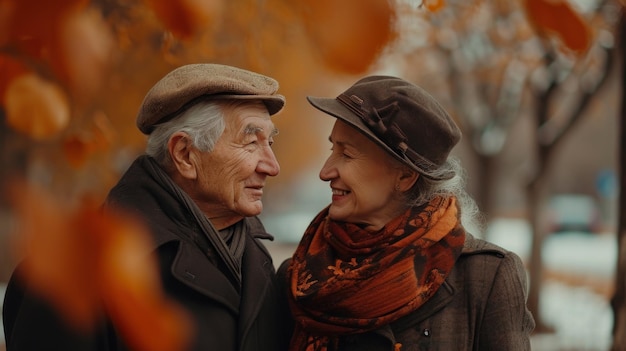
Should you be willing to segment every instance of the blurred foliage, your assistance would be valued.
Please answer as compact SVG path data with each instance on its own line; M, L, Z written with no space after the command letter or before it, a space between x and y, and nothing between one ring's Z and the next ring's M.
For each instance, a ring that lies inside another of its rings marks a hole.
M82 180L76 177L77 170L96 164L99 168L109 166L114 174L124 169L126 152L137 153L143 147L144 137L135 129L134 116L145 93L154 82L172 68L189 62L208 61L229 64L257 71L277 78L290 103L276 123L282 130L297 130L311 123L298 117L304 89L330 84L318 79L321 72L328 77L363 73L373 64L387 43L394 39L393 24L395 13L390 3L376 0L360 1L342 1L340 11L335 10L335 2L250 1L191 0L174 2L154 1L64 1L51 7L46 1L30 0L22 1L0 0L0 33L8 33L0 38L0 89L7 127L27 139L33 163L44 158L48 175L41 180L70 193ZM306 163L312 148L299 148L297 153L277 147L277 152L286 175ZM281 135L279 142L288 145L317 142L317 135ZM93 189L106 189L115 178L105 172L95 172L89 186ZM105 124L112 126L107 132L109 145L103 145L93 131Z
M337 81L364 74L376 68L380 57L391 50L409 50L408 40L419 40L449 48L454 32L459 41L471 25L484 18L486 9L494 16L504 18L525 9L539 34L554 34L562 41L564 49L581 54L589 47L591 38L589 24L564 1L528 0L518 2L498 1L449 2L439 0L394 2L375 0L317 1L189 0L173 2L153 0L92 0L65 0L57 2L38 0L0 0L0 95L5 117L3 128L11 128L2 135L19 139L27 147L33 164L40 164L44 171L32 176L66 192L80 194L85 187L94 190L108 188L127 164L130 155L140 152L145 138L135 129L134 116L145 92L159 78L174 67L190 62L209 61L230 64L257 71L277 78L288 101L287 107L275 121L279 128L291 132L282 134L276 148L286 181L307 163L316 147L299 147L299 145L318 145L319 139L315 133L301 132L316 129L317 122L299 117L309 112L302 95L326 92ZM523 40L534 35L528 25L515 27L516 21L507 21L508 28L492 34L493 45L500 45L512 29L517 31L510 40ZM423 32L402 24L424 23L425 19L433 22L433 28ZM89 182L75 191L77 184L85 183L83 174L89 166L92 175ZM492 61L484 70L501 71ZM454 22L447 21L450 13L447 8L454 10ZM439 21L446 21L449 28L438 28ZM501 56L500 65L513 58ZM459 57L466 65L472 59ZM468 44L480 44L473 37Z
M98 203L86 196L80 207L67 206L48 196L46 191L35 186L17 182L11 188L10 194L21 222L15 241L16 249L27 255L18 272L29 278L29 284L61 310L67 322L79 331L89 331L97 325L99 317L104 313L108 315L133 350L157 351L178 350L183 349L192 327L187 315L173 302L167 299L161 289L158 273L156 258L149 255L150 237L144 224L125 214L112 211L102 212Z
M134 117L146 91L165 73L182 64L207 61L240 66L278 79L288 104L274 122L282 130L275 148L286 182L308 163L324 140L317 131L322 123L313 118L303 118L309 111L304 95L335 94L338 84L383 67L382 57L395 57L394 69L408 78L450 72L457 73L428 80L435 95L448 76L453 78L450 90L470 94L449 94L454 113L481 147L479 152L490 153L494 146L480 144L482 133L493 132L518 107L523 85L530 79L540 87L544 71L542 43L549 42L558 48L563 66L593 68L597 56L587 56L604 36L591 25L596 18L585 18L565 0L432 0L418 1L344 0L340 1L270 0L191 0L171 1L149 0L0 0L0 160L3 164L0 179L20 224L15 234L17 256L32 252L36 258L27 270L47 295L79 325L106 309L139 350L175 350L184 340L184 318L159 293L151 262L139 263L132 253L147 248L136 222L113 214L98 214L94 208L140 150L146 138L135 128ZM465 96L485 92L484 102L507 109L485 114L480 104L466 104ZM471 71L480 89L463 87L463 80ZM149 336L159 330L160 345L152 345ZM515 47L508 51L497 51L498 47ZM95 301L104 299L105 307Z
M89 328L100 314L107 313L133 348L139 350L180 350L190 330L186 316L161 294L155 264L140 252L148 253L150 245L144 229L136 220L116 213L100 213L97 208L105 193L143 146L145 138L135 128L134 115L145 93L153 83L172 68L189 62L208 61L229 64L257 71L278 78L285 96L301 99L303 89L314 82L318 73L345 75L361 73L374 63L384 46L393 39L393 9L390 3L375 1L344 1L341 13L329 11L334 5L331 1L314 2L189 0L185 1L92 1L0 0L0 92L2 112L2 187L17 221L12 236L11 253L17 261L24 257L24 272L38 290L61 310L68 321L80 329ZM288 164L297 169L317 149L305 147L281 156L283 168ZM307 121L284 111L275 124L281 129L307 131ZM294 134L284 142L285 146L317 141L317 133Z

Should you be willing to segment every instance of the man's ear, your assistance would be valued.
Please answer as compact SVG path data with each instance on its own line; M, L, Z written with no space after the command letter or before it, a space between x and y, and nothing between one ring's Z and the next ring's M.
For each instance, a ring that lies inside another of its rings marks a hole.
M183 132L176 132L168 139L168 149L172 162L173 166L182 177L188 179L192 180L197 178L197 172L194 155L193 153L194 149L188 135Z
M413 186L419 177L419 175L416 171L403 167L400 175L397 181L397 189L403 192L408 190L413 187Z

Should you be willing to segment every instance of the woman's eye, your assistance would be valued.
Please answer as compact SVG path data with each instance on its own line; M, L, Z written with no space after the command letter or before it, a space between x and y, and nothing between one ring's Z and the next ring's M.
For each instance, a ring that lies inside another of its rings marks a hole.
M352 156L351 156L345 152L341 152L341 150L340 150L335 153L335 148L333 147L331 147L330 150L333 154L337 154L344 158L352 158Z

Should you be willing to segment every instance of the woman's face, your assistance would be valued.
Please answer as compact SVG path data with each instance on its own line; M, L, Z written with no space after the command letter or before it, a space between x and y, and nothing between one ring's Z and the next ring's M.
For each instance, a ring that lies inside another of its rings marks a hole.
M338 119L334 125L329 139L332 145L331 153L322 168L319 175L323 181L329 181L332 192L332 201L329 211L330 219L359 224L370 230L377 230L381 228L392 219L403 213L406 208L401 192L395 188L399 186L406 190L406 169L400 163L369 139L354 128Z

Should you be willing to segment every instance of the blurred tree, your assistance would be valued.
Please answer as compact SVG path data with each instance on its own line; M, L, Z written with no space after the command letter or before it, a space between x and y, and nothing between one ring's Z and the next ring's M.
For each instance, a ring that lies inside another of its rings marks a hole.
M614 41L612 33L616 24L615 14L620 12L620 4L610 1L601 1L591 15L586 28L574 25L564 26L563 31L569 30L569 35L575 37L583 30L590 30L592 22L596 31L594 41L588 43L587 47L575 46L585 49L573 58L561 55L559 49L546 40L541 41L542 52L541 61L544 66L539 68L542 77L540 82L533 84L532 93L534 97L535 139L536 164L527 187L528 202L527 207L533 235L529 272L531 279L528 307L538 316L537 332L548 330L539 315L540 299L543 278L542 249L545 237L550 233L543 223L543 215L549 193L547 183L551 168L560 143L567 134L586 113L595 96L614 68Z
M529 177L527 209L535 236L530 264L531 286L529 305L537 318L541 277L541 244L546 230L539 225L539 211L546 195L545 178L559 142L581 116L611 70L614 21L622 6L613 0L602 1L583 17L564 0L387 1L373 0L312 1L252 0L159 1L155 0L0 0L0 103L2 107L0 133L1 185L13 174L35 180L64 198L80 198L87 190L101 196L143 146L144 138L135 128L134 116L146 90L169 69L188 62L207 61L219 62L259 71L277 78L288 101L285 111L275 121L279 128L292 133L282 133L275 148L282 167L282 182L288 182L319 150L318 119L299 117L310 112L302 96L335 89L334 84L383 66L378 57L393 53L395 72L426 84L430 91L452 109L474 151L483 180L477 200L490 214L495 160L499 156L516 121L523 116L533 117L532 171Z
M426 15L427 19L421 22L415 21L420 15L410 1L405 1L406 29L414 34L408 39L397 44L403 72L425 85L448 106L459 122L477 164L471 176L481 180L476 190L476 200L487 215L498 212L493 200L499 194L496 177L503 175L495 167L511 154L503 151L510 135L519 134L519 119L529 119L532 131L528 134L532 139L523 144L531 149L526 151L522 165L533 165L525 170L518 164L510 164L526 174L527 188L526 215L532 228L533 236L529 266L530 276L529 307L537 319L537 333L550 329L541 321L539 294L542 284L541 248L548 229L542 226L542 213L548 194L547 185L559 146L564 137L588 112L593 100L614 68L614 46L613 31L621 5L614 1L599 1L583 15L570 2L533 0L508 1L500 0L468 2L451 0L438 12Z
M615 292L611 301L614 318L612 351L617 351L626 349L626 214L626 192L623 190L626 189L626 82L626 18L622 9L618 32L619 54L621 66L621 85L622 89L621 112L619 130L620 130L619 175L619 187L620 191L619 200L619 211L617 233L617 248L616 279Z

